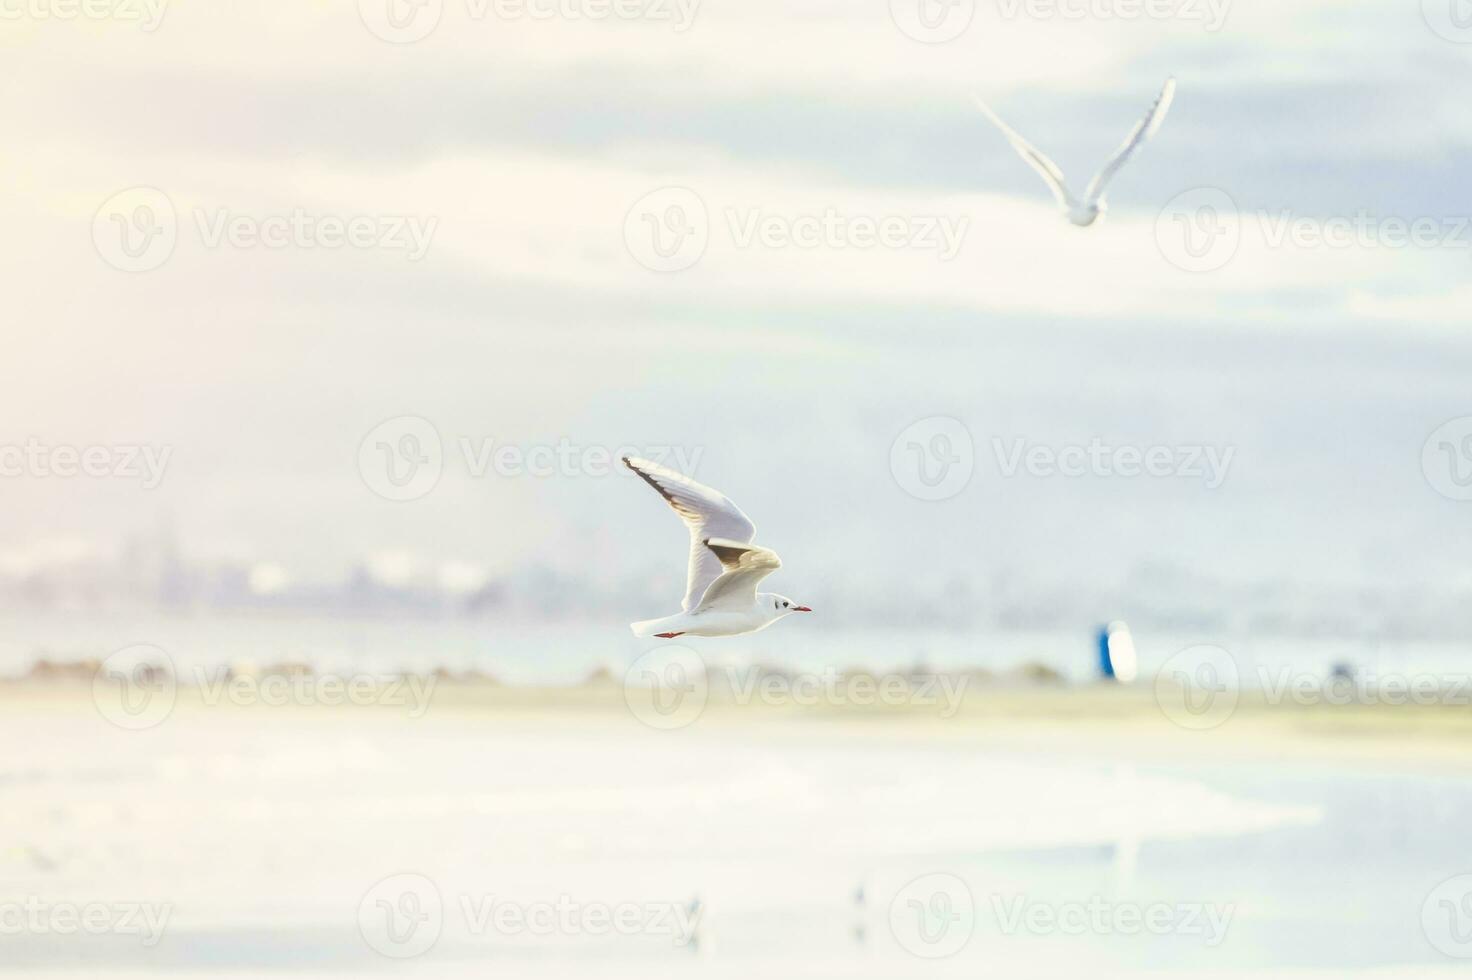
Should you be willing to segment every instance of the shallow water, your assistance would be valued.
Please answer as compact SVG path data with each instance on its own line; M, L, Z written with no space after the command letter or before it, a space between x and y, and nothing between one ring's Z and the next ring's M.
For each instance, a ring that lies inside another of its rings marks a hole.
M1015 752L965 737L937 741L886 728L836 730L799 721L653 732L626 717L494 719L435 713L416 722L375 713L258 715L183 711L155 730L121 733L88 712L26 710L2 722L7 744L29 746L0 767L0 808L8 823L0 902L154 902L173 910L160 942L148 948L135 936L5 935L3 971L28 976L56 970L210 976L268 967L305 975L388 973L479 977L495 969L573 976L809 974L822 976L969 975L1260 975L1295 967L1338 975L1382 965L1395 975L1452 964L1422 933L1421 909L1435 884L1472 866L1464 838L1472 785L1458 778L1310 765L1120 763L1090 752ZM686 908L698 898L701 912L691 940L654 929L618 936L562 927L546 934L476 926L485 902ZM1110 909L1167 907L1174 918L1161 936L1090 925L1082 931L1007 925L1016 908L1071 909L1093 903ZM430 881L439 900L432 949L402 960L382 954L388 914L398 914L403 874ZM1201 933L1196 924L1211 911L1229 917L1219 937ZM928 955L964 939L945 959Z

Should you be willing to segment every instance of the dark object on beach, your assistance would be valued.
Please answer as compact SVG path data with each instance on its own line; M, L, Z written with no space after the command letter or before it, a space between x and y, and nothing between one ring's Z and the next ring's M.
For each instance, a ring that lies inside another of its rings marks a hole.
M261 670L261 676L309 677L315 674L314 668L309 664L298 662L280 662L267 666Z
M1021 677L1030 682L1042 684L1062 684L1064 680L1063 675L1056 670L1040 662L1030 662L1023 665L1018 671Z
M1099 669L1101 677L1106 680L1115 678L1115 673L1109 650L1109 629L1107 625L1099 627L1097 634L1097 641L1099 657Z
M584 686L609 684L619 681L608 665L600 665L591 671L582 682Z
M101 662L94 659L85 659L74 662L57 662L42 658L36 661L29 671L29 678L47 680L77 680L90 681L101 667Z

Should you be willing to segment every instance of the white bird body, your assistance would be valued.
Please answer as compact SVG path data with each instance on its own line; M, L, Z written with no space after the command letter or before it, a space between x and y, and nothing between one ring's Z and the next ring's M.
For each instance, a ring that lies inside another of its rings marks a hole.
M724 609L692 614L684 612L661 618L633 623L630 627L636 636L647 637L669 633L677 635L687 634L698 636L734 636L760 631L778 620L790 610L777 615L770 615L771 605L763 606L759 600L743 609ZM766 599L774 599L774 596L763 594Z
M1090 182L1082 198L1075 198L1067 187L1063 173L1054 162L1009 126L980 97L976 100L980 109L1004 134L1014 149L1043 179L1053 194L1059 208L1071 224L1081 227L1091 226L1106 213L1105 186L1141 146L1152 137L1163 121L1173 99L1176 82L1173 77L1167 79L1157 99L1146 114L1136 125L1112 157Z
M758 631L794 612L811 612L809 608L777 594L757 592L757 584L782 565L775 551L752 544L756 527L726 496L685 476L643 459L624 457L624 463L660 493L687 525L691 538L686 595L679 614L630 624L635 635L669 638L685 634L703 636L734 636Z

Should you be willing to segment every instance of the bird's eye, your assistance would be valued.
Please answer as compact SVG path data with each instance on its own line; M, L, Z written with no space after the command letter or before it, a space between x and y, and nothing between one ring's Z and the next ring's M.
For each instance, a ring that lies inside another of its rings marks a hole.
M787 607L791 604L785 601L781 605L785 608Z

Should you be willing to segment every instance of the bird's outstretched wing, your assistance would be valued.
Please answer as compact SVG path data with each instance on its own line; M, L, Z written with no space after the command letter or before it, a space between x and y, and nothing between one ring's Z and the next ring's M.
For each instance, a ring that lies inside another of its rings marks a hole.
M1152 137L1163 121L1173 99L1176 83L1174 77L1169 77L1151 108L1132 130L1111 159L1091 181L1085 193L1085 201L1090 204L1096 204L1102 196L1106 185L1136 151L1142 145Z
M716 606L746 607L755 601L756 590L760 581L782 566L775 551L743 542L710 538L704 542L709 551L718 558L724 571L706 590L700 602L699 609L704 610Z
M750 542L755 536L755 526L736 505L721 493L662 466L639 458L624 457L623 462L657 491L671 506L689 528L691 539L686 593L682 605L683 611L689 611L700 602L707 589L723 572L721 560L704 542L711 538L734 542L739 546Z
M1050 159L1009 126L978 96L975 101L980 110L1001 130L1017 153L1038 172L1052 192L1059 207L1065 210L1072 208L1075 202L1066 186L1063 173Z

